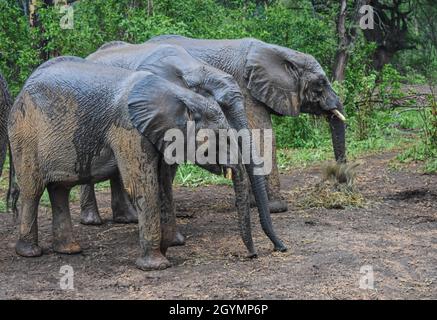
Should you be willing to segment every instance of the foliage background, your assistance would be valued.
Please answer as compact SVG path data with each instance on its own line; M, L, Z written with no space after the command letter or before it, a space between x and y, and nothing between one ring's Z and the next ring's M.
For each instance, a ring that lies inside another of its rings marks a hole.
M19 5L20 1L0 0L0 69L8 81L13 95L17 94L24 82L33 70L46 59L61 55L87 56L107 41L120 40L139 43L159 34L176 34L201 38L233 38L252 37L311 54L319 61L329 76L332 70L338 41L336 27L338 2L325 0L323 9L315 12L313 4L318 1L302 0L190 0L153 0L153 13L148 8L148 0L83 0L74 2L74 28L70 30L61 29L59 22L63 14L57 6L41 6L38 10L39 27L30 28L28 19ZM367 43L360 34L351 50L344 83L334 85L344 102L348 118L348 140L349 152L352 156L410 141L407 135L399 134L401 130L418 130L428 124L432 126L432 111L422 116L415 112L399 112L393 108L393 102L406 94L400 91L401 82L425 84L428 79L435 79L437 64L435 47L427 41L433 34L434 25L426 27L425 20L419 17L429 13L429 9L424 11L417 10L411 29L411 37L417 45L417 49L401 52L394 57L393 65L388 65L379 73L371 68L371 59L375 44ZM333 158L328 129L325 120L306 115L297 118L285 117L273 117L279 147L283 150L278 154L283 169L294 163L305 163ZM436 154L432 141L426 141L431 148L425 158ZM413 154L402 159L418 159L419 147ZM192 181L182 174L181 181ZM437 169L436 164L429 167L431 171Z

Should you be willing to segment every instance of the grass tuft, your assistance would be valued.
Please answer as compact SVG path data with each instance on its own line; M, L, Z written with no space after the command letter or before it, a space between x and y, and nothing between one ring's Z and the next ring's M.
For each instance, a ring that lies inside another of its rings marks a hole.
M317 208L336 209L344 209L350 207L357 207L361 208L365 206L366 202L363 196L355 187L355 179L356 175L355 170L359 163L347 164L343 164L339 165L330 163L323 167L323 180L314 185L296 189L291 192L289 198L301 209Z

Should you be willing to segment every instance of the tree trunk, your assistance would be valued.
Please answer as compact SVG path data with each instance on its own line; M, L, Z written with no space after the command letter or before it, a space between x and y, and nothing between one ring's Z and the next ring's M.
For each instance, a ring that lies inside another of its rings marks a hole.
M29 4L29 24L31 27L35 27L37 22L36 14L37 4L37 0L31 0Z
M347 63L348 57L348 52L347 52L350 42L347 36L345 23L346 19L346 15L347 1L345 0L340 0L340 11L338 17L337 25L337 29L339 40L339 47L336 54L334 63L333 78L334 81L343 81L345 76L345 68Z
M353 22L351 28L346 28L347 12L347 0L340 0L340 9L337 22L337 30L339 39L338 42L339 43L334 62L333 75L333 80L340 82L344 80L345 76L345 71L349 57L349 51L353 45L357 34L357 26L359 23L360 16L359 11L362 6L368 4L370 0L355 0L354 5L353 15L349 18Z
M148 14L149 18L151 15L152 17L154 13L154 9L153 0L148 0L147 4L148 4Z
M391 60L395 52L391 52L384 47L385 46L381 46L376 49L376 50L373 57L373 66L376 70L381 71L384 66L384 65L389 63Z

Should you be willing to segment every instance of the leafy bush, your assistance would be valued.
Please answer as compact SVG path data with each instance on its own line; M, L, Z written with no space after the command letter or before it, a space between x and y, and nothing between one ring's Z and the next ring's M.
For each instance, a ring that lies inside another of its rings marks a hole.
M15 0L0 0L0 69L8 80L12 93L16 95L29 75L43 60L62 55L71 55L86 57L107 41L120 40L138 43L160 34L177 34L202 38L233 38L252 37L311 54L318 60L329 76L337 47L336 16L335 5L320 13L316 13L309 0L253 1L239 0L166 0L154 1L154 11L149 13L147 9L147 1L115 0L85 0L74 2L74 29L62 29L59 22L63 14L58 7L51 6L38 8L39 27L30 28L28 20ZM402 127L418 126L418 116L405 113L398 116L385 109L401 97L400 83L409 79L402 76L392 66L386 66L380 75L371 68L371 58L376 45L366 43L360 36L351 51L345 81L333 86L343 100L348 120L348 130L347 134L349 146L368 148L371 143L382 144L381 135L393 135L392 124L397 122ZM304 148L305 159L311 152L314 157L322 158L322 153L314 153L314 149L327 150L331 148L329 130L325 120L302 114L299 118L285 117L273 117L278 148ZM411 53L404 53L394 60L399 70L401 65L406 67L402 71L417 82L423 81L421 74L429 76L435 74L437 63L436 55L415 55ZM424 71L412 67L416 63L428 67ZM180 177L183 181L188 173Z

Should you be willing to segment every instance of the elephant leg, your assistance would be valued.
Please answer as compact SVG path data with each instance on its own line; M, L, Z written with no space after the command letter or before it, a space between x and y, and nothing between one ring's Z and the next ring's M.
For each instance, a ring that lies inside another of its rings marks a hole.
M80 245L74 240L73 231L69 206L69 197L70 189L60 185L54 184L49 184L47 188L51 202L52 212L53 251L64 254L73 254L81 252Z
M15 247L16 253L21 256L28 257L37 257L43 254L42 250L38 245L38 225L37 223L39 202L44 190L44 185L37 168L36 153L32 153L32 150L26 146L19 145L24 150L20 153L14 153L14 164L16 172L16 176L19 189L19 195L21 202L20 218L19 237Z
M138 224L140 244L142 251L142 256L136 260L136 265L139 269L146 270L156 270L168 268L171 264L163 254L168 249L162 246L171 241L173 239L163 239L162 236L160 223L161 209L159 192L158 173L158 163L159 157L154 146L145 139L141 137L137 131L120 128L116 128L112 135L112 149L117 160L117 164L121 175L122 180L131 201L138 214Z
M269 199L269 207L271 213L275 213L284 212L288 210L288 205L286 201L282 196L280 190L280 184L279 171L277 163L276 154L276 141L274 131L273 133L273 141L272 139L273 144L272 165L272 170L270 174L266 176L266 181L267 191ZM270 123L271 125L271 120L269 117Z
M269 200L269 208L272 213L288 211L288 204L283 198L280 192L280 186L279 173L276 156L276 141L270 113L265 106L259 104L249 97L246 96L246 111L248 118L249 125L251 129L261 129L261 137L260 141L254 141L259 153L263 154L264 150L264 129L271 130L272 134L272 166L270 174L266 175L266 183ZM254 199L252 194L251 197L251 204L254 204Z
M38 196L33 197L25 196L21 196L20 232L19 239L16 244L15 249L17 254L21 256L28 257L37 257L42 255L42 249L38 245L38 232L37 219L39 200L42 193Z
M164 159L160 160L159 177L160 188L161 206L161 226L163 234L165 234L164 238L171 238L173 239L169 245L172 246L180 246L185 244L185 239L183 235L177 230L176 219L175 207L173 197L172 184L176 173L177 167L176 165L169 165L165 163Z
M138 216L136 211L133 207L126 192L122 182L119 174L117 174L110 179L111 189L111 204L113 215L113 221L117 223L138 223Z
M95 193L94 184L87 184L81 186L80 191L81 222L82 224L87 225L100 225L103 223L98 210Z

